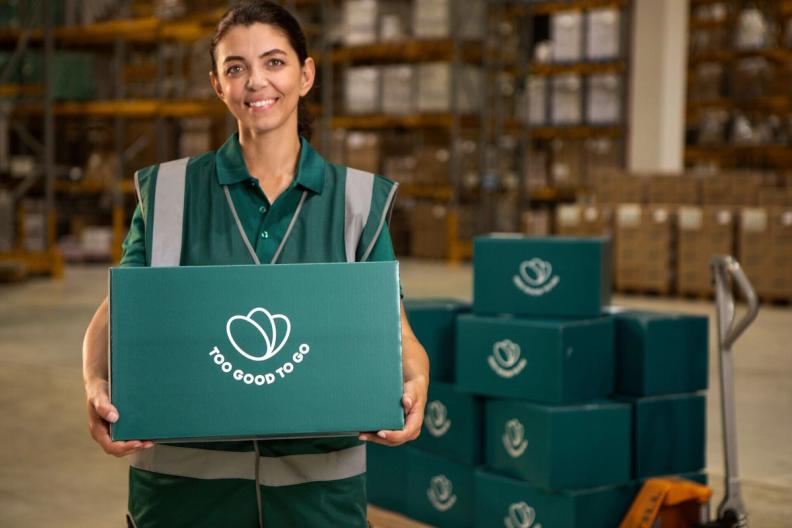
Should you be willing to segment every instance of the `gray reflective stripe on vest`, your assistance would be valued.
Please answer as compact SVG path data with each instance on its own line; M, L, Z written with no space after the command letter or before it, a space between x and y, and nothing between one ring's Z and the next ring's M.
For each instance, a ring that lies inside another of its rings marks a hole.
M255 480L255 452L235 452L198 449L165 445L155 445L154 447L136 452L132 459L131 466L143 470L169 475L207 480L220 479L236 479ZM259 457L259 485L275 487L344 479L364 474L366 467L366 445L361 445L328 453L293 455L278 457Z
M346 174L345 193L345 253L347 262L355 262L356 250L367 221L370 211L373 191L374 175L357 169L347 168Z
M398 188L398 183L395 183L391 189L386 200L377 229L369 245L361 258L361 262L366 262L370 255L386 223L389 222L393 207L394 202L394 198Z
M185 187L188 157L178 160L167 162L160 165L157 173L153 219L151 266L179 266L181 253Z

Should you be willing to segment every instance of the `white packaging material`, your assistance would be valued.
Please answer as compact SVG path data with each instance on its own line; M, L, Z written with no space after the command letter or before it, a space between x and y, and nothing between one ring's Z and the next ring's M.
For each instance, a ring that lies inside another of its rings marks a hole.
M763 208L744 208L741 212L741 230L744 232L766 232L768 224L767 210Z
M589 76L587 89L588 93L586 113L586 119L588 123L598 125L611 124L619 122L621 118L621 77L616 74L598 74Z
M402 0L380 0L379 11L379 41L386 42L400 41L409 38L410 28L410 15L411 9L409 5Z
M84 255L90 257L99 258L109 256L111 252L113 237L112 228L108 226L90 226L83 229L80 238L80 247Z
M582 84L581 77L576 74L562 74L552 78L552 88L553 92L551 110L551 120L554 125L577 125L581 123L582 119Z
M547 77L528 77L526 80L525 92L527 99L527 120L530 125L545 125L547 121Z
M39 200L25 200L22 205L24 213L23 216L23 234L22 245L25 250L32 251L44 251L47 247L47 240L46 217L44 211L44 203Z
M410 114L415 112L415 70L413 66L407 65L395 65L382 67L382 109L383 113L391 115L403 115Z
M770 26L764 14L755 6L751 6L741 11L738 17L736 39L736 48L745 50L762 48L770 46L771 42L771 37Z
M343 39L344 44L349 46L369 44L377 41L379 8L378 0L345 0L342 7L342 24L344 28Z
M638 204L619 204L617 210L617 225L624 227L638 227L641 223L642 207Z
M700 207L690 206L681 206L678 210L678 221L680 230L687 231L697 231L701 230L703 223L703 212Z
M423 39L436 39L452 37L452 28L456 29L457 37L464 40L480 39L483 33L482 29L484 10L484 2L480 0L466 0L462 2L458 0L413 0L413 33L416 38Z
M461 113L471 113L478 112L481 77L481 72L479 68L468 65L459 66L457 79L452 79L452 65L443 61L438 63L428 63L417 66L417 110L424 113L443 112L448 112L452 110L452 100L455 89L457 97L457 110Z
M568 227L581 225L581 206L577 204L560 204L557 209L557 223L559 227Z
M594 60L603 60L614 59L620 55L620 42L621 38L620 17L620 10L613 8L604 8L588 11L586 18L587 23L586 44L586 58Z
M581 60L582 56L582 30L583 16L581 11L566 11L556 13L551 16L551 37L553 45L553 60L556 62L576 62Z
M346 70L344 91L345 95L345 104L346 112L350 114L366 114L379 112L380 108L380 69L376 67L353 67Z

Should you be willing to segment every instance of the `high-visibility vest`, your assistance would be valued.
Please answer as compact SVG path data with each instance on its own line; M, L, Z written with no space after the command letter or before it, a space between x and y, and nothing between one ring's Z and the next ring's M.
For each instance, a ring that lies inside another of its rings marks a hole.
M255 499L259 526L263 526L260 486L275 488L315 483L330 483L365 475L365 444L357 442L352 447L332 449L332 438L314 441L301 439L294 442L311 445L304 453L273 457L261 456L258 441L252 442L252 450L245 447L251 443L225 443L208 446L161 444L134 454L131 460L131 471L144 470L146 479L167 479L172 477L201 481L204 490L211 486L208 481L245 480L258 483ZM146 236L151 238L150 266L181 266L185 210L185 193L190 183L189 158L162 163L154 172L156 180L153 186L141 180L140 172L135 174L135 183L142 214L150 220L146 227ZM375 199L375 178L379 176L353 169L346 169L344 187L344 253L348 262L367 260L380 233L387 225L398 185L390 182L385 188L379 185L379 198ZM303 190L302 196L280 245L270 263L277 263L289 241L296 222L306 205L307 191ZM149 507L135 496L138 487L130 476L130 510L128 521L132 526L144 528L144 524L137 519L139 512ZM253 263L261 263L246 235L227 186L223 189L230 210ZM325 518L316 520L325 524L351 526L350 520ZM366 247L359 247L364 230L368 232ZM363 521L365 522L365 489L355 497L363 497ZM148 211L152 193L155 197L152 211ZM142 187L148 184L148 193L141 192ZM306 506L294 503L292 507L301 508ZM362 477L360 487L366 482Z

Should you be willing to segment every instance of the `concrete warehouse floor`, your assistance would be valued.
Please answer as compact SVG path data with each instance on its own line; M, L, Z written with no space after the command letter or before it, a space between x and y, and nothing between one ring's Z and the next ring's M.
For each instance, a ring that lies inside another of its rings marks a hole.
M106 269L99 267L68 267L63 281L37 280L0 287L0 431L0 527L58 526L62 528L122 526L126 503L126 462L104 455L90 439L87 431L81 373L81 337L92 313L107 289ZM739 451L745 501L749 509L752 528L789 527L792 512L792 309L767 306L735 348ZM401 273L407 297L449 296L471 298L471 267L403 261ZM708 468L718 502L721 498L723 468L716 355L712 354L708 436ZM618 305L714 315L713 303L638 297L615 297ZM712 345L716 347L713 318Z

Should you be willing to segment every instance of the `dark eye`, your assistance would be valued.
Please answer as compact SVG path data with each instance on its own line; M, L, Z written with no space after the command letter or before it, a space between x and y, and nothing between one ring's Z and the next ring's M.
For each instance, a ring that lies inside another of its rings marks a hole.
M242 70L242 66L237 64L238 65L233 65L227 68L226 70L226 74L230 75L234 75L241 72Z
M274 67L278 67L283 65L286 63L281 59L277 58L273 58L268 61L268 65Z

